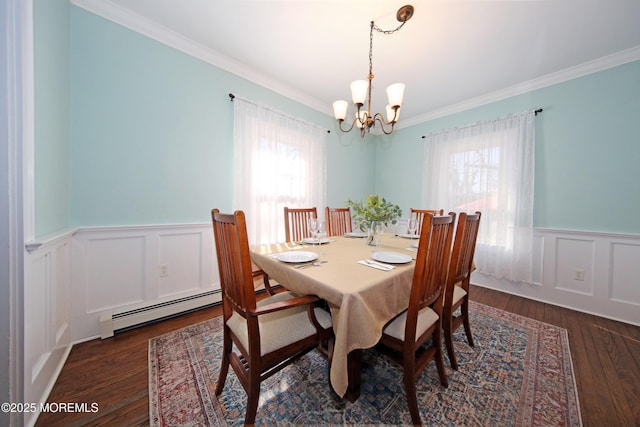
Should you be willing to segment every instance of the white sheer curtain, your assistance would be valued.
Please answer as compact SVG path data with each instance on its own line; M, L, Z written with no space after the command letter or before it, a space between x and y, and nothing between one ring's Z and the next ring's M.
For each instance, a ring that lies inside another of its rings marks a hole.
M445 208L445 211L466 212L482 211L482 215L475 255L475 261L478 272L517 282L532 283L532 261L535 131L534 112L522 112L495 120L435 133L427 136L425 142L425 160L423 176L423 205L430 208Z
M320 214L326 199L326 157L327 131L318 126L244 99L235 96L234 101L234 163L233 208L245 211L250 244L259 244L285 241L284 222L284 207L317 207Z

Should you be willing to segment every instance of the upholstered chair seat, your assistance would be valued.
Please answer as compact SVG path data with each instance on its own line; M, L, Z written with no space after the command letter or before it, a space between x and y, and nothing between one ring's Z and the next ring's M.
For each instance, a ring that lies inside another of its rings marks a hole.
M416 327L416 340L439 320L438 314L430 307L426 307L419 312ZM407 316L407 312L406 310L399 315L390 323L384 328L384 334L388 335L402 341L405 339L405 333Z
M316 334L317 330L310 320L306 307L299 306L293 308L262 315L258 319L260 334L260 341L261 355L268 354L295 342L299 341ZM234 313L227 322L228 326L241 342L245 348L249 348L248 331L246 321L240 314ZM288 291L274 295L257 302L255 306L260 307L293 298L296 296ZM318 321L323 328L328 329L332 327L332 323L330 313L316 306L314 312Z

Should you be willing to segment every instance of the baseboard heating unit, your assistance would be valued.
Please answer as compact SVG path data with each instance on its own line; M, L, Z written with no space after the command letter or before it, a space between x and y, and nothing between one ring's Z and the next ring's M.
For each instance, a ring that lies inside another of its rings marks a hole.
M194 295L170 300L162 302L143 305L138 305L103 313L100 317L101 338L105 339L113 336L116 331L145 323L217 303L221 301L221 290L214 290Z

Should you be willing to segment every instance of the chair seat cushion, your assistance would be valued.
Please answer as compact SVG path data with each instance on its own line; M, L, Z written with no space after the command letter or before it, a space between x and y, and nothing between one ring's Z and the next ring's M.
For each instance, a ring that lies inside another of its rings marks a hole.
M463 297L467 295L467 293L458 283L454 286L453 299L453 305L457 304Z
M314 313L318 321L323 328L326 329L332 328L332 321L331 314L327 311L321 308L317 307L314 308Z
M419 312L418 317L416 331L416 338L420 337L427 329L437 322L439 318L438 314L429 307L426 307ZM404 341L406 320L407 316L407 311L405 310L386 326L383 333L399 340Z
M318 333L309 317L306 305L259 316L260 341L261 345L261 356ZM239 339L244 347L248 350L248 331L245 318L235 313L227 320L227 325ZM293 298L296 296L289 292L282 292L259 301L256 306L262 306ZM330 314L324 310L317 308L314 311L320 324L326 328L332 326Z

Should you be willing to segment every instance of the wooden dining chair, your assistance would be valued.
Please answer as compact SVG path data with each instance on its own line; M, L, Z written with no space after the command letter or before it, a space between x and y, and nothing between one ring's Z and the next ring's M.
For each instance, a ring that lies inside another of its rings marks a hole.
M473 260L481 216L481 212L475 212L475 214L469 215L465 213L460 213L455 234L445 293L443 313L443 321L444 339L450 363L453 369L457 370L458 366L453 344L453 332L462 324L464 328L467 340L470 346L474 346L469 319L469 292L470 278L473 267ZM459 307L461 312L453 316Z
M233 214L223 214L217 209L212 209L212 218L215 243L222 292L223 312L223 354L215 394L219 395L223 390L229 366L234 370L248 397L244 425L253 425L257 411L261 382L294 361L300 356L318 347L323 339L323 333L331 328L330 314L313 305L320 300L312 295L298 296L290 292L278 293L257 302L253 284L253 278L245 217L243 211L237 211Z
M448 387L442 352L442 317L443 299L455 219L455 212L445 216L425 215L422 233L419 242L408 305L407 309L390 321L385 327L377 348L403 367L403 382L413 425L421 425L416 393L416 381L420 374L434 358L441 385Z
M275 295L275 290L271 286L268 274L262 270L262 269L252 262L251 264L252 272L252 278L262 277L262 279L265 291L270 295Z
M410 208L410 217L415 215L417 222L418 227L416 233L418 235L420 235L422 230L422 225L424 218L426 214L438 215L442 216L444 213L444 209L436 210L422 209L418 209Z
M317 211L316 207L308 208L294 208L284 207L285 223L285 236L286 242L298 242L306 238L311 237L308 227L310 217L311 218L317 218Z
M352 231L351 216L351 212L349 207L337 208L326 207L325 212L326 227L328 236L341 236L351 232Z

